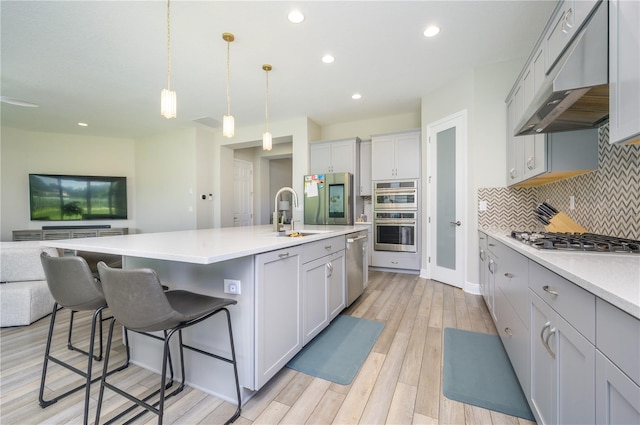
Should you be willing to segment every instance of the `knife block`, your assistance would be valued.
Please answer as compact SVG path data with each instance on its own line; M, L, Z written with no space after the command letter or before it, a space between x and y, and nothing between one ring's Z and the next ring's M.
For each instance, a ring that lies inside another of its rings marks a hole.
M566 233L589 233L586 229L577 223L564 213L563 212L559 212L549 219L550 224L545 226L545 230L549 232Z

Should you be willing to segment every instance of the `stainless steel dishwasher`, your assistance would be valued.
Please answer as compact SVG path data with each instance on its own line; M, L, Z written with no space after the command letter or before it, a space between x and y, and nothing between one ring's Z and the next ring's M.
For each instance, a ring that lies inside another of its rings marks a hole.
M368 268L368 230L363 230L346 235L346 272L347 306L351 305L362 293L368 276L367 270Z

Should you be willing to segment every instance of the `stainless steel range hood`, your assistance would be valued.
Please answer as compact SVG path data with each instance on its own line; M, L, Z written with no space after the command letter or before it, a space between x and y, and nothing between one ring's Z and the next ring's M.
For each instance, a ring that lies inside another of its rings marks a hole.
M609 113L608 58L608 11L607 2L602 3L597 8L585 26L569 46L546 78L538 94L524 113L524 118L516 127L515 136L542 133L548 133L597 127L607 121Z

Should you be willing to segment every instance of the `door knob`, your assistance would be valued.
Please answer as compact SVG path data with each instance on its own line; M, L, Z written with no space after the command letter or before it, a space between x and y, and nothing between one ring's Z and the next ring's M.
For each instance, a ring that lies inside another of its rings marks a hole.
M450 222L450 224L455 224L453 225L460 226L461 224L461 223L459 220L455 222Z

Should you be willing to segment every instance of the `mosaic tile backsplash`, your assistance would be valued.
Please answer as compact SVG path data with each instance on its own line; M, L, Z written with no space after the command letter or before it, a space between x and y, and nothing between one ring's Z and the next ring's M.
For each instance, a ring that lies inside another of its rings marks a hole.
M634 239L640 239L640 145L610 145L608 124L599 129L599 169L592 172L571 178L533 188L479 188L478 193L478 201L487 201L488 211L478 212L479 228L492 229L507 233L512 230L544 230L543 226L535 220L533 212L538 203L547 202L566 214L590 232ZM570 210L570 198L573 194L575 198L575 210Z

